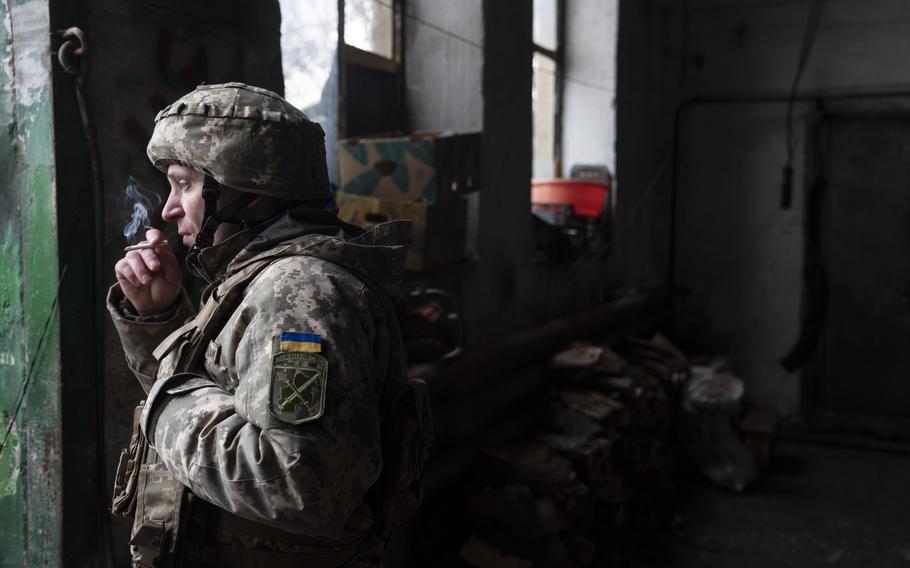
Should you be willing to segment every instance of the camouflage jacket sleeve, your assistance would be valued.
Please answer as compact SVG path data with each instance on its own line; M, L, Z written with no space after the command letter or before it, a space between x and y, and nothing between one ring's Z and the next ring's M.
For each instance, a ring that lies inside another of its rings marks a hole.
M289 257L273 263L250 284L241 303L214 342L217 354L197 373L161 378L152 390L142 421L143 429L169 471L197 495L230 512L289 531L338 539L352 511L363 503L364 496L377 479L382 465L380 435L379 396L389 363L388 332L379 305L369 289L339 266L311 257ZM298 380L291 391L277 357L289 353L277 340L283 331L321 336L319 359L328 364L324 380L305 368L314 381ZM212 380L220 368L225 370L223 379ZM317 406L302 404L305 398Z
M194 314L194 309L185 291L181 290L180 296L174 306L162 313L148 316L140 316L125 297L119 285L115 284L110 289L107 298L107 307L119 336L128 366L137 378L147 394L155 381L158 365L152 353L159 343Z

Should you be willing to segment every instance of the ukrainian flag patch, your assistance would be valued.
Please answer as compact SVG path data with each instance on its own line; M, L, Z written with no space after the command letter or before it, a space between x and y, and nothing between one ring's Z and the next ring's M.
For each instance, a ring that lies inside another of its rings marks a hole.
M281 332L279 339L279 351L284 352L296 352L317 353L321 352L321 337L319 334L290 332Z

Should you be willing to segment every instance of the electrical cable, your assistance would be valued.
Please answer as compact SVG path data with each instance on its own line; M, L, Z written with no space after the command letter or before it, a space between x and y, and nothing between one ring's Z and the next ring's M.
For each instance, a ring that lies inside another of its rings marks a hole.
M760 2L752 3L745 5L732 3L727 0L722 0L716 5L708 5L697 7L690 6L686 8L686 11L692 14L706 14L747 10L751 11L768 10L799 6L803 6L812 2L814 0L763 0Z
M408 19L424 25L442 34L457 40L478 49L483 50L484 46L476 41L469 39L450 31L440 26L409 13L403 11L402 15ZM383 0L371 0L375 3L394 11L394 7Z
M58 61L66 73L72 76L76 99L90 163L93 186L93 212L94 216L93 231L93 251L95 259L95 267L93 289L97 291L103 289L104 274L103 270L104 246L103 221L105 217L103 173L98 142L90 117L87 99L84 92L83 69L88 49L84 32L79 27L70 27L62 33L63 42L58 51ZM105 388L102 370L105 354L103 341L95 341L96 376L101 377L94 388L96 411L95 443L99 456L105 456L106 437ZM106 472L103 459L98 459L96 465L96 487L98 502L101 506L99 524L108 567L114 565L113 538L108 517L109 509L104 505L107 497ZM102 300L96 296L94 304L93 319L96 335L103 336L104 332Z
M567 82L573 83L606 93L615 95L615 90L602 85L591 82L569 75L563 74L563 80ZM554 77L557 75L556 71L542 68L539 68L535 70Z
M804 292L797 340L780 361L781 366L789 373L796 371L805 364L813 353L823 333L830 292L830 288L823 247L823 212L828 184L828 157L830 153L830 131L818 125L815 130L814 158L815 178L808 191L805 202L803 230L804 242L802 276Z
M44 344L50 324L57 309L61 286L67 271L67 265L64 263L58 282L55 295L52 302L49 312L44 323L42 332L28 367L26 375L20 387L20 391L12 413L9 420L6 431L3 438L0 442L0 456L6 447L13 428L22 408L38 358Z
M404 17L433 29L440 33L479 49L483 49L483 45L441 27L428 21L408 13L404 12ZM587 81L583 79L569 75L564 75L563 80L567 82L578 84L592 89L611 94L615 94L615 90L599 84ZM386 8L393 9L392 5L387 3L382 0L371 0L375 3ZM555 71L539 69L540 72L546 73L555 76Z
M611 89L607 87L580 79L576 77L569 75L564 75L563 80L567 82L576 84L587 87L591 89L600 91L606 93L615 95L615 89Z
M479 49L484 49L483 45L441 27L406 12L402 15L408 19L424 25L452 38ZM615 90L596 83L590 82L580 78L569 75L564 75L562 80L607 93L615 94ZM386 8L392 9L391 5L386 3L381 0L371 0L374 2ZM539 71L556 76L554 71L539 69Z
M460 41L466 44L482 50L484 46L474 41L459 35L430 22L408 13L404 12L404 17L433 29L445 35ZM611 89L601 85L568 75L564 75L562 80L588 87L592 89L612 94L615 94L615 89ZM371 0L375 3L387 8L392 9L392 5L386 3L381 0ZM556 72L547 70L539 69L539 71L550 74L555 76Z
M780 204L782 209L788 209L792 206L793 183L793 163L796 147L793 119L793 114L800 82L811 54L819 27L824 7L825 0L811 0L802 42L798 58L796 70L790 90L786 113L786 160L782 172L783 178L781 188Z

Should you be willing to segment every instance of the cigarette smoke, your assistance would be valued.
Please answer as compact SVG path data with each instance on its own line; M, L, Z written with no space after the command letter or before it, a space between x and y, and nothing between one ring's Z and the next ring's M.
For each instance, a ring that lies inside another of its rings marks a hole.
M153 193L149 194L141 191L139 184L133 177L130 177L127 185L125 191L127 199L133 202L133 212L129 223L124 227L123 234L129 244L134 244L135 237L139 229L143 227L150 227L149 211L161 204L161 197Z

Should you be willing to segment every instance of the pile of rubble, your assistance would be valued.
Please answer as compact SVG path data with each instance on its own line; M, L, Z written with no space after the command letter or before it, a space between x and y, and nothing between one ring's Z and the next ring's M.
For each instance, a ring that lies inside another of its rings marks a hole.
M650 339L626 338L614 348L602 343L578 343L557 354L550 362L555 376L547 385L545 410L535 429L521 441L503 446L485 448L475 470L477 485L468 504L474 531L461 550L462 560L476 567L579 567L621 565L638 538L666 526L672 516L673 472L675 460L673 424L683 385L691 375L688 360L669 340L659 334Z

